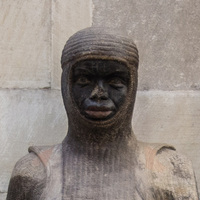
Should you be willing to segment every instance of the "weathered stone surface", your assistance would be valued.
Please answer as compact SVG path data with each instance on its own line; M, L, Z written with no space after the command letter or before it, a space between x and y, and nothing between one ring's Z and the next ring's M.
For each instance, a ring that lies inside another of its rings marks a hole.
M0 90L0 107L1 111L0 116L0 129L1 133L0 137L0 141L2 145L0 148L0 155L1 159L0 166L0 192L6 192L12 169L17 160L27 153L28 146L33 145L55 144L61 142L65 135L67 130L66 123L66 118L61 98L60 91L55 90L51 91L47 90ZM150 91L148 92L138 92L136 100L136 104L133 119L133 123L134 131L138 139L145 141L166 143L174 145L178 151L183 153L189 157L192 161L196 175L198 184L200 181L200 175L199 168L200 162L198 153L200 152L199 137L200 106L199 102L200 96L199 92L166 92Z
M200 127L200 105L199 101L200 97L200 92L194 92L190 91L186 92L182 91L165 92L159 91L150 91L148 92L142 91L137 94L135 109L133 117L133 123L134 131L138 139L149 142L167 143L175 146L177 150L185 155L192 161L198 184L200 183L200 173L199 169L200 163L199 155L200 149L200 133L199 135ZM200 192L200 184L199 187Z
M27 150L30 145L46 145L51 144L60 143L66 134L67 129L67 125L66 116L60 93L60 91L56 90L0 90L0 133L0 156L1 160L0 165L0 192L6 192L8 184L14 165L18 159L29 152Z
M168 1L133 1L129 0L119 1L112 0L104 1L93 0L94 5L93 18L93 25L112 27L134 38L139 50L140 55L139 78L139 90L161 90L166 91L179 90L183 90L182 92L155 92L155 91L139 93L134 114L134 129L137 137L144 141L155 142L165 142L176 145L177 149L185 154L192 160L196 174L198 185L200 181L200 174L198 168L200 161L198 154L200 152L199 135L199 124L200 114L199 93L184 92L184 90L199 90L200 86L199 72L200 60L200 34L199 30L200 22L200 3L198 0Z
M93 18L93 24L97 26L102 26L113 27L120 31L125 32L134 39L138 47L140 56L139 79L139 90L146 90L154 89L159 90L200 90L200 81L199 77L200 69L200 33L199 29L200 25L200 0L190 0L149 1L145 0L137 1L128 0L118 1L114 0L104 1L93 0L94 5Z
M65 43L69 37L77 31L84 28L91 26L92 22L92 0L72 0L74 1L68 0L64 0L66 1L52 1L52 56L52 80L51 84L52 88L59 88L60 90L60 73L61 75L60 61L61 53L63 49Z
M9 0L5 1L0 1L0 39L1 37L0 46L0 64L1 68L0 83L0 88L45 88L50 87L50 44L51 46L50 38L51 40L50 34L51 26L50 19L51 21L50 11L51 5L49 0L45 0L41 2L40 0L29 1L25 0L17 0L15 1Z
M198 90L200 85L199 78L199 48L200 44L199 35L199 14L200 3L196 0L147 2L146 0L134 2L130 0L118 1L101 1L93 0L94 6L93 17L93 24L115 27L122 31L126 31L128 35L135 38L140 51L139 86L140 90L158 89L165 90L189 89ZM0 62L1 68L0 87L7 88L42 88L51 86L50 71L52 71L52 88L59 88L60 76L60 55L65 41L71 34L91 23L90 19L86 19L85 14L91 17L92 1L84 1L89 7L81 4L82 1L53 1L50 9L50 1L24 1L20 0L14 1L8 0L0 2L0 35L2 39L0 43ZM0 147L0 200L5 198L5 194L10 175L14 165L18 159L27 153L27 146L34 144L54 144L62 140L66 132L66 119L59 91L38 90L0 90L0 142L4 145ZM199 185L200 181L200 173L198 168L200 163L198 152L200 152L199 133L200 108L199 107L199 92L150 92L138 92L134 117L134 130L138 138L145 141L164 142L175 145L177 149L185 154L192 160ZM78 9L81 16L75 18ZM81 22L75 25L74 20ZM52 39L50 34L52 26ZM49 15L51 9L53 14ZM40 133L45 133L41 137ZM69 10L66 5L70 6Z
M4 193L0 194L0 200L5 200L6 198L7 193Z
M82 0L69 1L71 0L63 1L52 1L46 0L41 3L39 0L34 1L20 0L15 1L9 0L0 2L0 35L1 39L0 44L0 63L1 67L0 84L0 88L47 88L51 87L56 88L60 88L60 75L61 71L60 66L60 58L63 47L68 37L78 30L87 27L91 25L92 5L91 0L81 1Z
M92 5L91 0L82 1L78 0L72 1L52 1L46 0L42 2L38 1L19 0L15 1L8 0L0 2L0 34L1 38L0 45L0 63L1 67L0 74L0 88L49 88L52 84L52 88L59 88L60 76L61 69L60 62L61 51L67 38L74 32L80 29L91 25ZM0 147L0 155L1 159L0 166L0 199L5 199L5 194L12 170L17 160L27 153L27 147L34 144L54 144L60 142L65 134L67 129L66 118L62 101L60 97L60 91L52 90L0 90L0 98L1 107L0 119L0 141L2 145Z
M131 122L137 87L138 52L136 46L132 40L117 35L109 29L94 27L81 30L69 38L62 53L62 78L61 82L64 105L68 115L68 128L67 135L61 144L48 147L44 146L40 147L31 147L27 156L20 159L15 166L9 185L7 200L33 199L31 200L56 199L97 199L114 200L112 199L128 200L132 199L139 200L144 199L148 200L175 199L198 199L197 188L192 166L189 160L175 151L174 147L160 143L154 144L138 142L132 130L132 126Z

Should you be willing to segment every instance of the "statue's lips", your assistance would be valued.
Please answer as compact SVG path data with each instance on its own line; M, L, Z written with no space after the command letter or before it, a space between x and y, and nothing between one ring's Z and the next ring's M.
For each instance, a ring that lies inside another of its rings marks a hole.
M113 111L110 109L105 107L101 107L91 106L92 107L88 107L86 111L85 111L87 114L88 115L92 118L98 119L102 119L108 117Z

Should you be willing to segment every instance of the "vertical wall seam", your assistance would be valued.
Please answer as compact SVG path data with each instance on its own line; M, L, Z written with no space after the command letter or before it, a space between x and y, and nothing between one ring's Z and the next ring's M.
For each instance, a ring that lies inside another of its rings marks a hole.
M91 0L90 6L91 4L90 9L90 25L93 26L93 19L94 5L93 0Z
M53 0L50 0L50 33L49 35L50 39L49 37L50 43L49 58L50 78L50 89L52 89L53 69Z

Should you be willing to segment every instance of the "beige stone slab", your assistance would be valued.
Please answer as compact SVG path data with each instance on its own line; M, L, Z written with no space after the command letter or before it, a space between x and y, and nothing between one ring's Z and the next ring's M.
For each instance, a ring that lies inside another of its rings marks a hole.
M127 0L119 1L113 0L105 1L93 0L94 5L93 18L93 25L100 26L113 27L134 39L138 47L140 56L139 79L139 90L148 90L152 89L159 90L200 90L200 80L199 76L200 72L200 33L199 29L200 25L200 0L181 0L151 1L143 0L137 1Z
M1 160L0 165L0 193L7 191L8 182L10 178L12 170L16 161L24 155L27 154L28 146L35 145L46 145L60 143L63 139L66 134L67 130L67 123L66 116L61 96L60 91L56 90L0 90L0 136L0 156Z
M6 200L6 197L7 193L4 193L0 194L0 200Z
M92 0L67 0L63 1L52 1L52 88L60 88L60 83L61 69L60 60L62 51L65 44L68 38L73 34L79 30L87 27L91 26L92 22L92 11L93 7Z
M50 87L50 29L50 22L51 18L50 13L51 5L51 1L47 0L42 1L38 0L31 1L27 0L8 0L0 2L0 67L1 65L0 74L0 88L46 88Z

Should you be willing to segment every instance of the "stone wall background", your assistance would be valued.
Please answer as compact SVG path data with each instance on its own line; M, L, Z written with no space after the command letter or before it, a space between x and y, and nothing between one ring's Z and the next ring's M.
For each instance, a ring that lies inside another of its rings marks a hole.
M59 1L55 0L7 0L0 2L0 95L0 156L1 160L0 165L0 200L5 200L8 185L12 170L15 164L19 158L28 153L27 148L31 145L46 145L60 143L66 134L67 130L67 120L61 96L60 87L60 79L61 71L60 62L61 52L66 41L70 35L83 28L91 26L92 20L92 0L63 0Z
M137 45L139 50L140 59L139 74L139 91L137 95L136 104L133 119L133 123L134 131L138 139L151 142L162 142L174 145L178 151L188 156L192 161L196 175L200 192L200 160L199 156L200 150L200 72L200 33L199 29L200 25L200 0L142 0L138 1L134 0L113 0L103 1L93 0L94 5L93 16L93 25L98 26L112 27L133 38Z
M27 153L28 145L47 145L61 142L67 132L67 121L60 93L60 57L62 49L68 37L78 30L91 25L98 26L107 26L115 28L127 35L134 38L140 53L139 86L133 120L134 132L140 140L152 142L164 142L176 146L177 150L187 155L193 162L198 184L200 184L200 160L199 156L200 150L200 70L200 2L196 0L164 0L154 1L143 0L139 1L131 0L110 0L106 1L90 0L59 0L14 0L0 1L0 57L0 155L0 200L5 200L9 180L13 167L17 160Z

